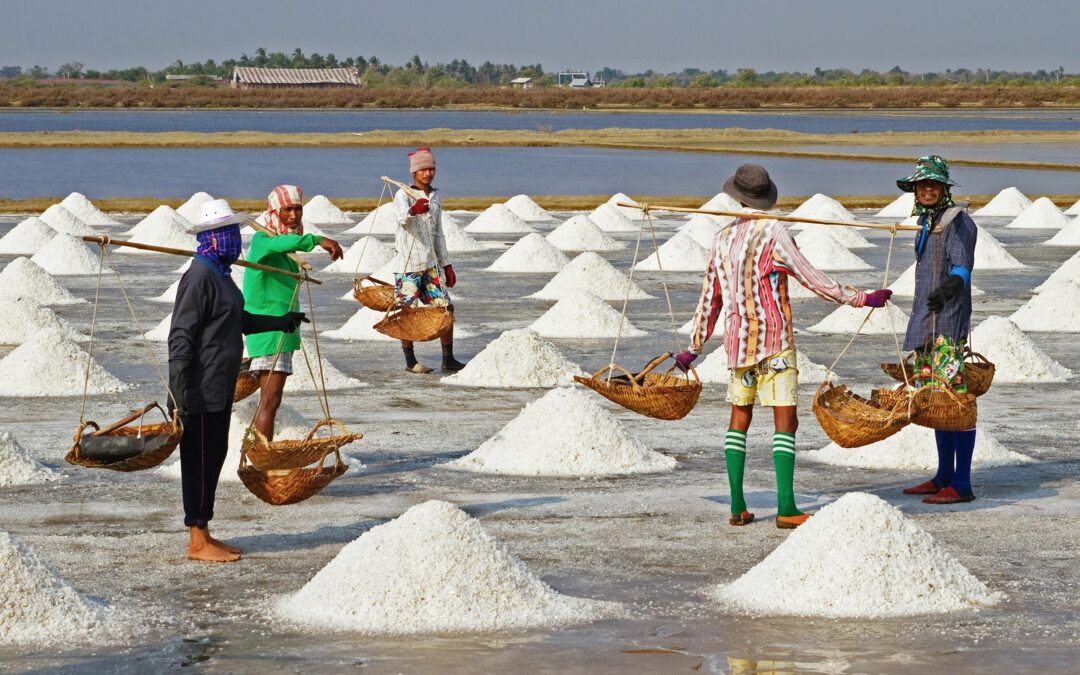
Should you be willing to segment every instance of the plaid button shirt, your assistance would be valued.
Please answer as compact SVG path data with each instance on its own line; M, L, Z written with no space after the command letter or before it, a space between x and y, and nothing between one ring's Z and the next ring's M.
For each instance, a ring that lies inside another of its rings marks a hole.
M941 312L933 315L927 307L927 297L946 281L954 267L965 267L969 272L973 270L978 231L975 222L962 210L942 228L941 221L947 211L938 214L923 250L916 263L915 294L903 348L909 351L928 347L941 335L948 336L960 344L966 343L969 331L972 308L970 282L958 295L947 302Z

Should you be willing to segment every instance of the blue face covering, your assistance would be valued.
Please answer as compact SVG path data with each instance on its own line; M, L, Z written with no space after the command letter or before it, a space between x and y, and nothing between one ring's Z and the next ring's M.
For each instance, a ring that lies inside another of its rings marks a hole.
M239 225L231 224L215 229L201 232L196 235L198 242L197 255L205 259L224 276L228 277L231 273L231 264L239 258L242 247L242 239Z

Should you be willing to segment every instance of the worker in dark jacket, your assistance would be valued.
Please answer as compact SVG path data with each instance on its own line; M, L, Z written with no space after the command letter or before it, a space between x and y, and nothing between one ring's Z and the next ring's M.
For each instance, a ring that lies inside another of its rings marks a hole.
M212 200L202 204L202 218L191 228L199 243L194 261L179 281L168 341L171 406L178 410L184 429L180 444L182 485L186 525L189 529L188 557L193 560L227 562L239 560L241 551L215 539L209 534L208 523L212 519L216 488L227 450L229 425L235 384L243 352L242 334L272 331L294 331L304 316L301 312L291 312L282 317L245 313L242 293L231 279L229 266L239 258L242 242L239 227L242 217L234 213L226 200Z

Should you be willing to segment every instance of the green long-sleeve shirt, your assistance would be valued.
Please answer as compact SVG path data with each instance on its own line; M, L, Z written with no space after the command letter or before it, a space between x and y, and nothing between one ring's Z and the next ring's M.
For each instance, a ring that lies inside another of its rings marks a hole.
M244 273L243 290L246 311L255 314L282 316L291 311L299 311L299 302L292 302L298 281L289 276L248 268ZM300 251L309 252L323 241L322 236L286 234L271 236L258 231L252 238L247 256L247 261L299 273L299 264L287 255L291 252ZM250 357L276 354L283 333L277 331L247 335L246 340L247 351ZM300 334L299 330L284 335L281 352L297 351L300 346Z

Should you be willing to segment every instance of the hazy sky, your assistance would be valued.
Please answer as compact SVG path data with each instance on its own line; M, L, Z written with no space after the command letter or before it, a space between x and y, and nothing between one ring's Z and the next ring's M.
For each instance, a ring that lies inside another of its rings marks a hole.
M431 63L461 58L474 62L542 63L548 71L565 68L675 71L684 67L808 71L816 66L887 69L895 65L915 71L986 67L1015 70L1064 67L1071 72L1080 71L1076 32L1080 25L1080 0L744 0L740 2L675 0L413 0L409 2L369 2L361 0L178 0L3 0L0 36L0 65L42 65L52 69L69 60L102 69L140 64L159 69L177 59L187 61L236 57L262 46L271 51L333 52L337 57L376 55L388 63L402 63L416 53Z

